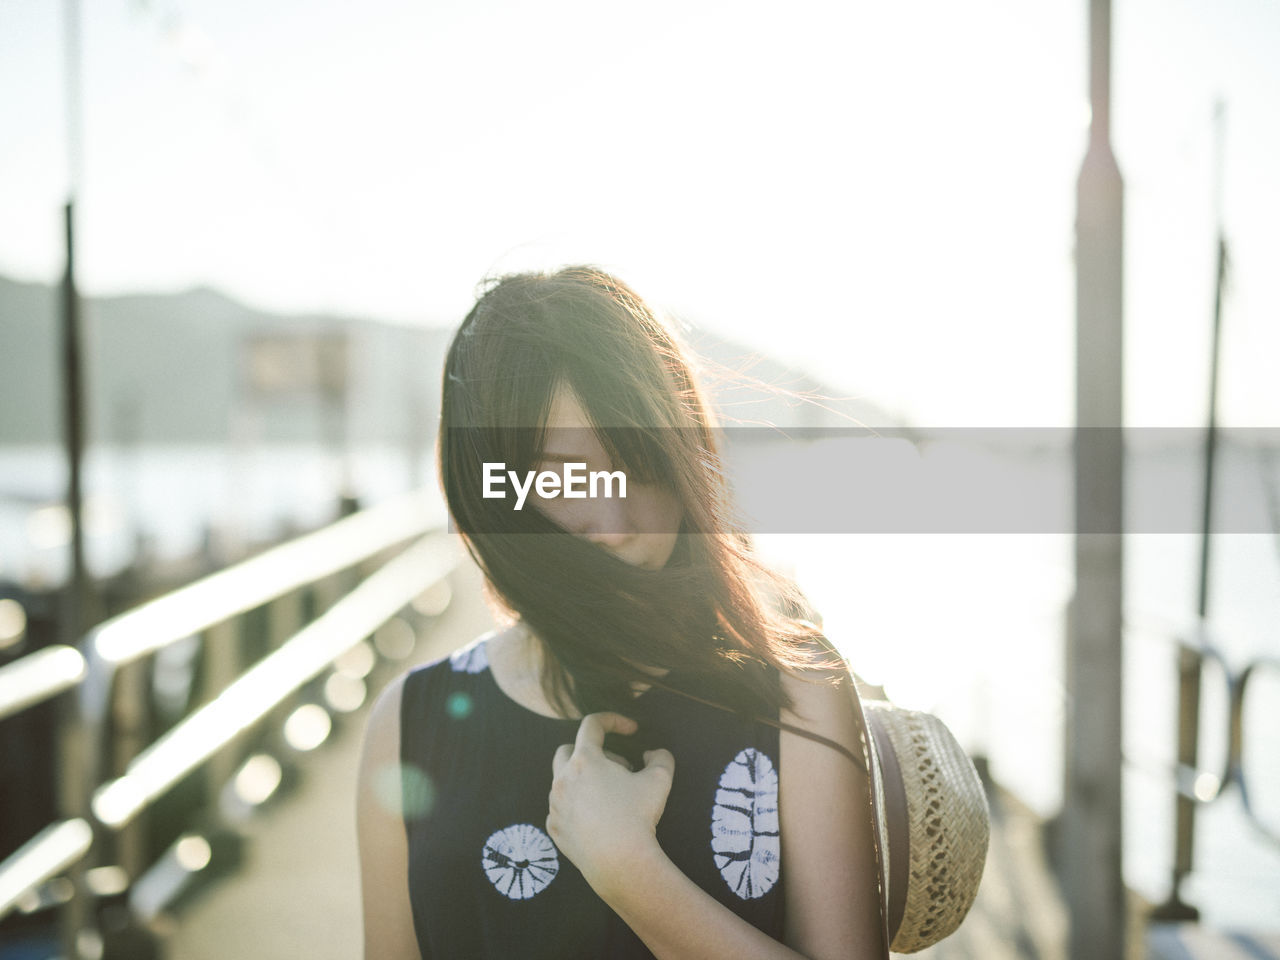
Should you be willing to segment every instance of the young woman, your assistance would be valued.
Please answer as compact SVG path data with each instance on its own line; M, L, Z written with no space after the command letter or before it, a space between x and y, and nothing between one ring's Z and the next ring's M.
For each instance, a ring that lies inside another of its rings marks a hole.
M449 657L413 670L388 686L371 713L362 760L358 804L366 957L465 960L533 958L885 958L866 775L849 757L813 735L862 755L847 671L804 619L799 592L755 558L748 539L735 531L708 408L682 349L651 308L621 281L592 267L506 277L485 291L454 337L446 359L439 447L440 472L451 514L506 624ZM593 496L569 497L574 471L601 476ZM602 476L625 474L625 497L607 493ZM529 471L557 474L560 481L532 482Z

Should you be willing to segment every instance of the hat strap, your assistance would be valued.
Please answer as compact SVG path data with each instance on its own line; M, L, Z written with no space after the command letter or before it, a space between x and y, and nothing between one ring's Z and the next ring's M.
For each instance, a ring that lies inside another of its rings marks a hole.
M865 723L875 741L884 793L884 815L887 826L887 843L891 858L889 876L887 928L891 942L900 930L907 900L907 869L910 862L910 838L904 780L896 751L885 727L879 723Z

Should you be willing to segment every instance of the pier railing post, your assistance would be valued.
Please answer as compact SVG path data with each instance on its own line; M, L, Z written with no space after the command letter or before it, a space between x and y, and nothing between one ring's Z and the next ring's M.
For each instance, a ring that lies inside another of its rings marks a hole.
M1182 789L1182 771L1196 771L1198 767L1199 715L1203 658L1200 652L1181 642L1177 651L1178 663L1177 768L1174 779L1175 820L1174 835L1174 852L1170 893L1166 901L1152 911L1152 919L1164 921L1199 921L1199 909L1181 900L1181 883L1193 871L1194 827L1197 802L1195 796L1188 796Z

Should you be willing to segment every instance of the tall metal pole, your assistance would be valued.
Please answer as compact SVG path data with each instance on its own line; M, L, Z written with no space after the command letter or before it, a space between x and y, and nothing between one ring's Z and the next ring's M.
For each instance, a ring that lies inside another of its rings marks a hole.
M1214 210L1216 233L1216 265L1212 336L1212 345L1205 456L1205 475L1203 500L1198 602L1197 612L1202 619L1207 616L1208 604L1210 543L1215 455L1217 446L1217 411L1223 295L1227 271L1227 249L1222 209L1222 187L1224 159L1225 105L1219 100L1215 106L1214 120L1215 134L1214 190Z
M1207 618L1209 602L1210 555L1217 435L1217 409L1223 297L1228 261L1222 210L1222 183L1224 158L1225 105L1219 100L1214 112L1215 144L1213 197L1216 239L1216 264L1210 375L1205 452L1198 583L1197 613L1200 623ZM1193 870L1196 800L1186 795L1175 785L1174 860L1169 898L1153 912L1153 918L1171 921L1199 920L1199 909L1182 901L1181 884ZM1177 756L1180 769L1198 770L1198 749L1202 659L1197 653L1184 647L1179 650L1179 688L1177 726Z
M65 0L64 6L68 189L63 213L65 268L62 282L60 319L64 436L68 473L67 505L71 536L71 570L65 589L60 628L64 642L78 646L94 615L91 585L85 560L82 482L82 467L85 438L85 396L83 376L80 304L75 277L75 209L81 178L81 28L79 0ZM85 767L84 737L74 699L64 697L58 733L60 806L64 816L86 816L88 783ZM68 959L94 955L97 935L86 883L85 865L82 861L68 870L73 896L62 908L60 919L61 954Z
M63 392L64 441L68 470L67 507L70 523L70 574L67 582L62 621L63 641L76 645L88 626L87 619L89 584L84 545L82 470L84 442L84 410L79 301L74 270L74 200L69 198L64 207L65 268L61 289L61 357Z
M1123 466L1123 335L1122 322L1123 182L1110 145L1110 74L1111 12L1109 0L1091 0L1089 9L1091 121L1089 143L1077 183L1077 352L1075 458L1075 591L1070 620L1067 671L1069 699L1065 750L1066 771L1063 819L1063 879L1070 912L1070 956L1075 960L1122 960L1125 949L1125 896L1122 872L1121 792L1122 756Z
M62 620L63 642L77 643L88 625L89 583L84 546L82 471L84 443L84 392L79 301L75 277L75 207L80 178L81 126L80 91L80 23L78 0L65 0L65 28L68 191L63 213L65 263L60 302L61 366L63 390L63 412L65 452L68 466L67 508L69 515L71 539L70 569Z

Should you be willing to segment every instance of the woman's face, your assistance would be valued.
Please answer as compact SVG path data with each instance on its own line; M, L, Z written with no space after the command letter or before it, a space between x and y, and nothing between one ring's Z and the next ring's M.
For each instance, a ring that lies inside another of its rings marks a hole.
M663 568L675 548L683 512L674 493L659 484L638 482L629 475L626 482L626 498L618 497L615 483L613 497L598 496L575 499L538 497L531 489L530 501L547 516L566 529L595 543L632 565L654 569ZM607 453L592 429L586 415L573 391L561 383L553 396L548 418L545 445L536 469L563 473L564 462L585 463L586 474L623 468L611 463Z

